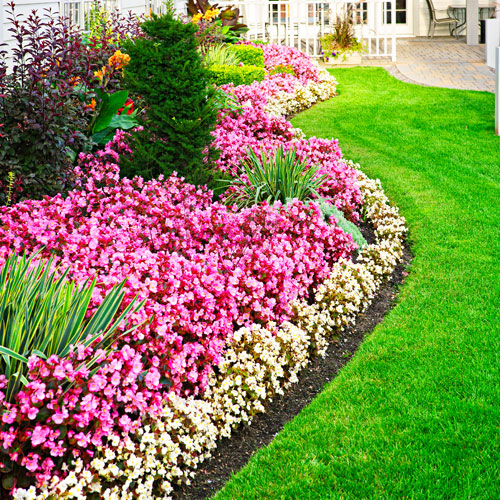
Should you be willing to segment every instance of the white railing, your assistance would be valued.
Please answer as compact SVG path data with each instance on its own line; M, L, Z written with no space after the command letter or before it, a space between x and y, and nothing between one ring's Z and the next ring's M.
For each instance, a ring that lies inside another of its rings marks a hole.
M321 57L321 38L332 31L337 18L348 15L353 24L355 34L363 43L366 48L365 56L390 58L396 61L396 42L395 25L396 13L395 0L371 0L361 1L329 0L324 1L298 0L220 0L218 5L222 7L230 5L239 8L242 17L241 21L250 28L245 37L250 40L264 40L272 43L283 44L295 47L312 57ZM86 30L91 10L95 4L93 0L60 0L60 11L75 24ZM165 7L165 0L144 0L144 12L161 13ZM100 5L108 10L120 9L122 0L101 0ZM184 0L176 0L175 5L179 11L183 10Z
M96 9L96 4L95 0L60 0L60 11L62 15L70 20L75 25L80 27L83 31L87 31L89 28L90 18L92 13L92 9ZM108 11L112 11L120 8L120 0L99 0L99 8L103 8Z
M347 12L353 22L355 35L362 40L367 50L366 55L372 57L388 57L396 61L395 0L367 0L363 2L332 0L323 1L299 0L252 0L240 1L222 0L217 3L221 6L232 5L240 9L241 21L250 28L245 37L250 40L263 40L273 43L283 44L295 47L313 57L321 57L321 37L332 32L337 16L342 16Z
M152 12L156 14L161 14L165 13L167 9L167 5L165 0L146 0L146 8L147 12ZM187 10L186 3L187 5L187 0L173 0L173 6L176 12L180 14L186 14ZM210 3L212 4L216 3L216 0L211 0Z

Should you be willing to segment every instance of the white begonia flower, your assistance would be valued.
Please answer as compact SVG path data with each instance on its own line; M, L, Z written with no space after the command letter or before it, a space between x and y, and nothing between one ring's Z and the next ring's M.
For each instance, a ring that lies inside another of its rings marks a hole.
M99 492L102 499L163 498L167 500L172 489L172 482L187 482L200 462L209 457L219 437L230 436L232 428L242 421L251 421L254 414L265 412L264 402L270 402L275 394L282 394L284 389L297 382L299 370L307 365L313 355L325 355L329 338L354 323L357 315L368 307L382 281L392 272L402 255L405 222L396 207L391 207L377 180L368 179L351 161L347 165L357 170L367 218L373 222L376 242L360 251L357 263L342 259L335 264L329 277L314 291L315 303L309 304L299 301L293 304L295 323L286 322L279 326L271 323L265 327L255 325L239 329L228 346L219 366L219 374L210 376L208 387L202 399L183 398L170 393L160 415L137 430L133 440L128 437L124 440L112 435L107 446L97 448L97 455L87 467L79 458L72 464L68 476L60 482L56 476L43 488L18 489L13 497L17 500L44 500L51 496L71 498L85 498L84 491ZM283 115L298 111L318 100L326 99L335 94L336 83L326 72L320 72L320 82L297 88L293 98L280 94L270 104ZM128 477L125 483L102 490L100 480L111 481L122 476ZM62 470L69 470L67 464L63 464ZM134 492L129 490L135 480Z

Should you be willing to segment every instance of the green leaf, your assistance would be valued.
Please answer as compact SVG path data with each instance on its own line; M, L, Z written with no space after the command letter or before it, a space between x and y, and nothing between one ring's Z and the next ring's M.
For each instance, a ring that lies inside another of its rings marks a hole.
M137 126L138 124L137 120L131 115L123 114L118 115L114 115L109 125L109 127L116 129L128 130Z
M110 126L110 124L113 118L117 113L119 109L123 107L128 98L128 90L123 90L110 94L104 94L102 98L102 106L93 128L93 133L98 132Z
M117 129L129 130L139 125L134 115L129 115L123 114L117 115L115 114L111 120L109 126L102 130L93 134L92 139L96 144L100 145L107 144L113 137Z
M24 356L6 347L2 346L0 346L0 353L1 353L24 363L28 363L28 359Z
M34 349L31 353L37 356L42 359L46 360L47 358L47 356L42 352L36 349Z
M92 140L98 145L102 145L106 144L113 139L114 134L116 129L115 129L111 127L106 127L106 128L92 135Z

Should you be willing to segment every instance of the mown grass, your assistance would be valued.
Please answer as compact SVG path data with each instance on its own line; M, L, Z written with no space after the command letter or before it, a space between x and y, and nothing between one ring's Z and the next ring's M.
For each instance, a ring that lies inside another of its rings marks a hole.
M493 94L421 87L399 82L377 67L333 70L339 82L339 96L296 117L293 124L309 135L339 138L345 156L359 162L368 176L380 178L386 191L408 220L414 258L410 275L402 288L395 308L362 344L353 359L314 401L283 429L270 446L259 451L245 468L216 495L215 499L500 499L500 139L494 135L494 99Z

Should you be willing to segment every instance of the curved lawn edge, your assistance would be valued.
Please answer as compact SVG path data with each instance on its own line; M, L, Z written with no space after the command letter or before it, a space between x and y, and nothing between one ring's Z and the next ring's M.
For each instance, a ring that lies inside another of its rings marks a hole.
M298 382L298 376L315 358L324 356L330 341L340 335L346 336L346 328L354 325L359 315L365 312L403 257L404 249L405 220L399 213L398 208L390 205L378 180L372 180L359 170L357 165L351 164L352 168L357 169L358 181L362 194L366 220L373 229L374 242L361 249L355 262L341 258L333 267L330 276L315 290L312 304L298 300L294 305L295 314L294 323L285 322L279 326L273 325L262 327L257 325L237 331L218 366L218 373L211 378L208 389L199 400L184 400L176 397L169 402L176 411L180 411L179 402L198 414L197 420L204 420L208 423L190 432L189 438L198 443L206 450L203 458L209 458L217 442L212 438L216 427L218 436L229 438L240 423L252 423L254 417L266 410L263 405L272 402L274 398ZM186 498L192 498L192 492L186 487Z
M498 360L500 320L497 303L500 290L498 279L500 174L498 168L498 138L493 136L493 96L487 93L420 87L398 81L379 68L335 70L340 96L298 116L293 122L309 135L338 138L346 156L361 163L370 177L379 177L408 220L415 255L411 275L402 288L398 305L362 344L354 358L309 406L291 421L269 446L259 451L215 498L224 499L298 498L302 499L379 498L500 498L500 442L499 423L500 367Z
M350 361L365 337L371 333L376 326L397 303L399 288L406 278L412 258L411 250L405 245L403 252L403 257L389 278L380 289L368 309L358 317L355 325L349 328L337 339L329 343L324 357L315 357L310 365L300 372L298 383L293 385L284 395L276 397L266 405L266 411L254 417L252 424L238 427L229 438L225 438L218 443L212 457L199 467L192 482L174 490L172 494L172 500L202 500L217 492L232 475L246 465L254 453L271 442L278 432L322 391L326 384L336 376L341 368Z

